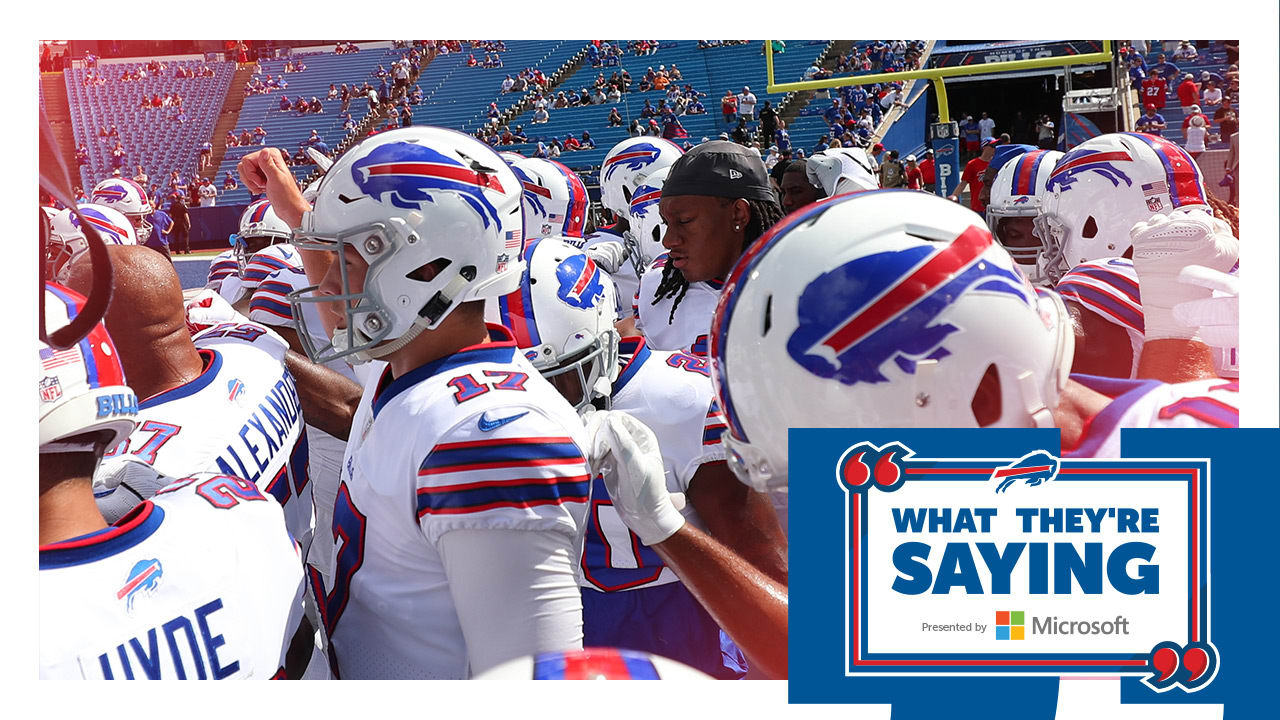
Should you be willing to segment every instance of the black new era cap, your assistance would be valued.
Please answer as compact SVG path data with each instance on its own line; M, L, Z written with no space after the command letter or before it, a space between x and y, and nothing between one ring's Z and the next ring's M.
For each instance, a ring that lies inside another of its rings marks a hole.
M703 143L686 152L673 164L662 189L662 196L696 195L717 197L768 200L775 199L762 158L737 143L717 140Z

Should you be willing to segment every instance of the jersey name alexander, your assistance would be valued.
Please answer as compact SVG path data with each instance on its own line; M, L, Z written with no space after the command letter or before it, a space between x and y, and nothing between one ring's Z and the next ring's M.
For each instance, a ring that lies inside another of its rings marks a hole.
M292 451L288 438L292 428L300 421L300 405L295 382L291 374L286 369L281 377L266 395L266 402L258 405L238 432L239 443L227 444L225 453L218 456L216 463L222 473L243 477L256 483L279 451Z

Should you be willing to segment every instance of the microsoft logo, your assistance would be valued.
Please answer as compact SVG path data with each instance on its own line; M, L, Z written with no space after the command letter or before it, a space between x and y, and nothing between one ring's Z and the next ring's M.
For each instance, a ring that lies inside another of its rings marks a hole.
M1025 640L1025 611L996 611L996 640Z

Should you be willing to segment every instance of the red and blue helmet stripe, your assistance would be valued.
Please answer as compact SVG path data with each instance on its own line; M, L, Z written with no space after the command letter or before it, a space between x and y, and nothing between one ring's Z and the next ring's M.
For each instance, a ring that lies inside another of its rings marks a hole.
M1039 189L1035 187L1035 183L1048 150L1034 150L1021 155L1014 160L1015 166L1013 183L1010 195L1036 195Z
M579 176L565 165L556 161L550 161L563 175L569 194L565 222L562 228L562 234L571 237L582 237L584 233L587 207L589 197L585 185Z
M528 264L540 240L536 238L528 242L525 249L524 258L526 262L526 269L518 290L499 298L499 306L503 325L510 330L518 347L522 349L535 348L542 344L536 321L528 277Z
M607 679L655 680L662 679L651 658L639 652L609 648L588 648L581 650L573 650L542 653L534 657L533 680L574 680Z
M85 364L87 385L92 389L125 385L126 381L113 344L103 324L99 321L92 330L76 344ZM77 317L86 301L84 297L73 291L53 283L46 283L46 291L65 306L68 322ZM52 355L52 349L44 348L41 352L42 357L46 354Z
M1160 160L1164 170L1172 207L1177 208L1196 205L1208 206L1202 175L1195 160L1180 146L1162 137L1141 133L1128 132L1123 134L1141 141L1151 148Z

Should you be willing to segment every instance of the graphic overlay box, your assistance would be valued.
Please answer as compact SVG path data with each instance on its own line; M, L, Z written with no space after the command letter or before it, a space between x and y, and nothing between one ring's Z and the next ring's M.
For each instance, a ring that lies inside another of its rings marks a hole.
M1054 718L1060 678L1074 678L1072 689L1089 686L1124 704L1205 704L1241 708L1266 690L1256 682L1258 668L1271 662L1277 632L1255 612L1276 582L1258 552L1269 546L1278 491L1256 462L1280 437L1277 430L1125 430L1122 459L1063 459L1057 430L791 430L790 435L790 698L792 702L892 703L895 717L1001 717Z

